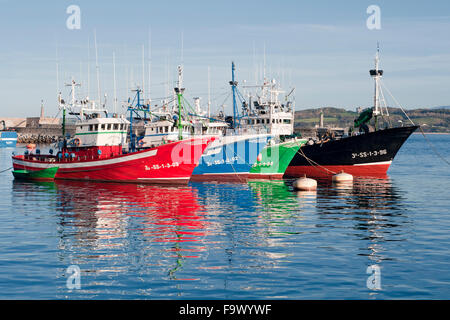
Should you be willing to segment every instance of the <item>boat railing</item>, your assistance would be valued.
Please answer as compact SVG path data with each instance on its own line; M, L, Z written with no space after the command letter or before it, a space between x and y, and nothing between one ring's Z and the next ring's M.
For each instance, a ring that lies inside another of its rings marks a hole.
M260 128L242 127L238 127L240 128L232 129L227 129L225 134L230 136L233 135L248 135L263 134L267 134L270 132L265 128Z
M99 160L104 159L111 158L111 155L79 155L69 153L60 156L62 157L55 156L28 154L30 155L24 155L23 159L26 160L44 162L55 163L63 163L81 161L86 161ZM114 153L113 156L117 156Z

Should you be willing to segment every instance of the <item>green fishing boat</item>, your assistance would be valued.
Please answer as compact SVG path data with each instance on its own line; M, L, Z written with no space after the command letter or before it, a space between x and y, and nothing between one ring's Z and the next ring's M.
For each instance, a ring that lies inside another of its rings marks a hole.
M44 181L49 181L54 180L56 174L58 170L58 167L50 167L52 168L48 168L40 170L35 171L21 170L15 170L12 172L15 179L25 180Z
M245 133L268 134L272 136L271 140L259 154L255 163L249 163L251 168L248 174L248 179L255 180L265 179L276 180L282 179L285 172L301 145L308 141L294 134L295 106L295 100L292 95L295 88L293 88L286 94L274 78L271 82L264 75L263 83L250 86L242 86L249 90L244 95L239 92L234 76L234 71L235 67L233 62L232 67L232 81L229 82L232 87L233 97L233 109L234 113L232 125ZM237 97L242 101L242 113L238 118ZM279 94L284 94L283 98L279 99ZM244 101L244 96L248 97L248 101Z
M249 179L282 179L285 172L291 161L301 146L308 141L305 139L295 139L284 142L277 143L270 145L270 144L266 146L258 157L256 162L250 170Z

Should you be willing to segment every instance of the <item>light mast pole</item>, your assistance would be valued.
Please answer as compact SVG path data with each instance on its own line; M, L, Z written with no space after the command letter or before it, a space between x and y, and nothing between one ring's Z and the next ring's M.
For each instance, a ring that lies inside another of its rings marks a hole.
M178 66L178 82L177 86L174 90L177 96L178 104L178 124L179 134L178 139L181 140L183 139L181 117L181 107L182 109L181 103L181 99L183 95L185 88L182 88L182 66Z
M380 78L381 78L383 74L383 70L379 70L379 45L377 45L377 52L375 58L375 69L370 70L370 74L374 79L374 86L375 84L374 93L374 109L373 114L375 118L375 130L377 130L377 118L380 114L379 105L380 83Z
M236 127L237 105L236 102L236 87L238 83L239 82L235 81L235 65L233 61L232 63L232 81L229 82L232 88L233 98L233 129L237 128Z

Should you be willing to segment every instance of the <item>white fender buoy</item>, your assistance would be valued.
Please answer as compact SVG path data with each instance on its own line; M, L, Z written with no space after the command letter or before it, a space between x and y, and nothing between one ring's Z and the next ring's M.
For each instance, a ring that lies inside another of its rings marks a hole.
M336 183L345 182L352 182L353 180L353 176L350 174L348 174L343 171L341 171L341 172L332 176L332 181Z
M294 181L293 185L294 189L298 190L307 191L312 191L317 189L317 181L313 179L307 178L306 175L305 176Z

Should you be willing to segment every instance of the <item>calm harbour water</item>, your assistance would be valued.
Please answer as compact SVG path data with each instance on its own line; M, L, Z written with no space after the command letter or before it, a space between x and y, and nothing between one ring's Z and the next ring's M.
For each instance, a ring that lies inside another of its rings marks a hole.
M389 170L387 179L357 179L351 187L339 187L320 182L317 192L294 192L291 186L292 180L281 182L251 182L243 184L192 183L184 187L162 187L145 185L71 182L35 183L14 181L10 171L0 173L0 299L450 299L450 167L432 153L423 136L415 134L403 146ZM446 158L450 160L450 135L428 135L429 139ZM380 267L381 290L369 289L367 267L373 265ZM71 273L65 272L71 264L80 267L80 289L69 289L66 282ZM11 149L0 149L0 171L11 167Z

